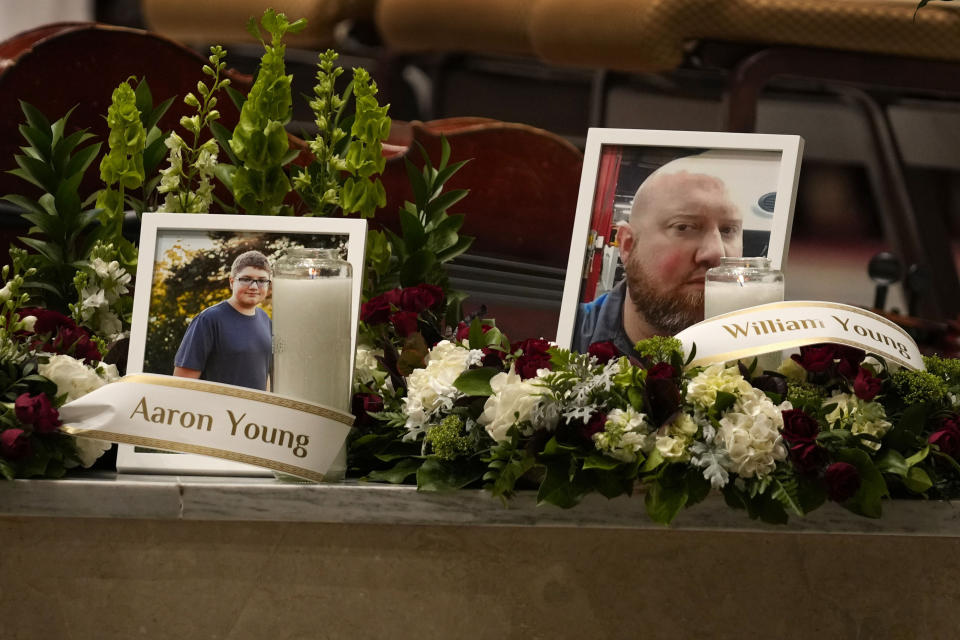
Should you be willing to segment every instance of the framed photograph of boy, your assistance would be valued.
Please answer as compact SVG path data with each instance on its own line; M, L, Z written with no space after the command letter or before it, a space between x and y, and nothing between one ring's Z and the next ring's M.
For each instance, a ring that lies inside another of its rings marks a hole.
M350 263L333 289L326 286L316 302L329 308L333 296L337 298L346 339L337 347L340 352L317 364L329 374L332 366L341 368L342 398L349 399L362 282L366 224L364 220L233 215L200 215L148 213L143 216L127 369L127 373L147 373L199 379L313 401L290 383L305 376L285 374L275 366L283 342L297 342L298 351L308 347L309 335L281 338L291 322L319 312L303 295L301 283L277 277L279 266L302 254L325 255L338 264ZM121 444L118 450L117 467L120 472L185 473L220 475L273 475L267 470L238 462L198 455L174 453ZM319 342L327 336L315 335Z
M621 353L632 353L634 343L652 335L672 335L703 319L704 274L724 257L767 257L773 269L782 269L787 258L803 140L797 136L780 135L593 128L589 130L562 301L557 343L583 353L595 342L612 341Z

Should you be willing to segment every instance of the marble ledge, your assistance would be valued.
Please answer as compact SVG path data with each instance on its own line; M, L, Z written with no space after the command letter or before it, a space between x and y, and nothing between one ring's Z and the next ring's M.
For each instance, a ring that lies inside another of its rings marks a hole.
M296 484L261 478L143 475L100 473L55 480L22 480L0 483L0 517L75 517L136 519L301 522L346 524L570 527L662 529L645 514L642 496L610 500L592 495L574 509L564 510L549 505L537 506L533 494L521 494L505 505L479 489L442 494L418 492L414 487L370 484L354 481L325 484ZM876 520L856 516L831 503L803 518L791 518L789 525L775 526L750 520L743 511L732 511L716 493L703 502L680 513L670 528L684 530L777 532L960 537L960 504L939 501L903 500L885 502L883 519Z

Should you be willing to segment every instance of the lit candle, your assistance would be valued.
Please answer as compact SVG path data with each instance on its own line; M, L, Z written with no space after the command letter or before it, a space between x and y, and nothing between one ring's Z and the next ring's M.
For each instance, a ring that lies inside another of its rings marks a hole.
M273 389L275 393L298 398L344 411L350 410L351 375L350 368L351 334L350 316L351 304L351 280L347 278L325 278L309 279L275 278L273 296L274 367Z

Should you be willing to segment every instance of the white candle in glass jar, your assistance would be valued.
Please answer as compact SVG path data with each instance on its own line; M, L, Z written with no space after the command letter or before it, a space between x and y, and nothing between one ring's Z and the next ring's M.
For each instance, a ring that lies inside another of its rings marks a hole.
M704 290L704 304L705 318L710 318L721 314L771 302L784 301L784 281L771 282L749 281L722 282L706 280Z
M345 411L350 410L351 376L350 366L351 354L351 279L347 277L309 279L275 278L273 290L273 310L274 358L273 389L275 393L290 396Z

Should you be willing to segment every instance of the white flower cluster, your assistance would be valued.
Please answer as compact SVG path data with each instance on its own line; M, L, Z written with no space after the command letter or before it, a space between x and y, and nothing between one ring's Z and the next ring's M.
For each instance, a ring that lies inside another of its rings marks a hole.
M109 342L123 337L121 318L113 308L114 304L129 291L128 285L132 276L115 260L107 261L100 257L96 257L91 260L92 277L88 276L80 292L80 302L76 310L77 320L82 324L93 329L95 333L103 337ZM112 247L108 246L102 249L112 253ZM94 254L99 250L95 247Z
M525 434L537 429L553 430L560 418L555 411L543 411L544 387L539 378L523 380L512 365L509 372L495 374L489 382L494 393L485 400L483 412L477 422L485 428L491 438L498 442L506 441L509 429L515 424L520 425Z
M191 151L182 138L177 133L171 133L164 142L170 150L168 157L170 166L160 171L161 177L158 192L166 194L163 204L158 208L158 212L188 213L208 213L213 197L213 188L212 179L217 165L218 147L215 139L209 139L199 147L196 161L189 167L196 170L196 175L199 181L196 191L191 191L190 177L184 170L183 154L185 149Z
M823 406L836 404L835 408L825 416L831 429L848 428L854 435L865 434L880 440L893 425L886 419L885 410L879 402L868 402L861 399L852 394L834 391L833 395L823 401ZM881 446L879 442L868 440L862 440L864 445L874 450L878 450Z
M403 399L404 409L407 418L405 426L407 430L403 440L412 440L425 431L427 424L441 415L443 411L451 409L455 400L463 395L453 384L460 374L472 365L480 363L483 355L481 350L469 350L444 339L433 347L427 355L427 366L413 371L407 378L407 396Z
M689 460L690 455L688 448L693 442L698 429L697 423L687 413L680 413L676 419L661 428L657 435L655 445L657 450L667 462L677 462Z
M613 409L607 416L603 431L596 433L592 437L597 450L621 462L632 462L636 460L638 452L646 452L651 451L655 437L652 433L652 426L647 420L645 414L635 411L631 406L625 410Z
M761 390L750 387L741 393L736 403L719 421L720 427L716 436L729 457L729 470L744 478L762 478L773 471L777 462L786 459L787 451L780 434L783 424L781 410L793 408L786 402L777 407Z
M99 363L92 367L68 355L50 355L46 363L39 364L38 373L52 381L57 386L57 394L66 396L65 403L77 399L120 377L116 365ZM89 438L76 438L76 444L82 467L89 467L105 451L110 448L111 443Z
M383 373L379 368L379 361L375 358L384 356L382 349L372 349L362 345L358 345L356 350L354 370L354 383L364 385L374 384L383 377Z
M715 404L717 392L723 391L738 396L752 389L750 383L741 376L736 366L726 367L722 364L713 364L704 369L689 382L687 388L687 399L701 408L706 409Z

